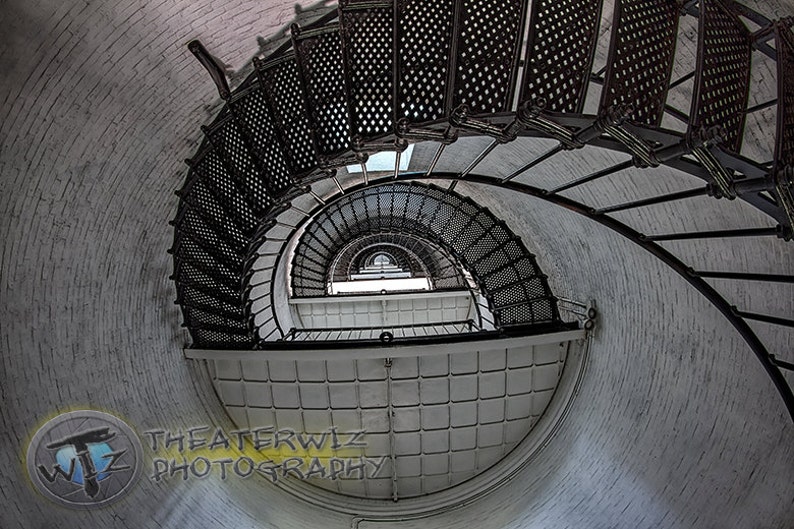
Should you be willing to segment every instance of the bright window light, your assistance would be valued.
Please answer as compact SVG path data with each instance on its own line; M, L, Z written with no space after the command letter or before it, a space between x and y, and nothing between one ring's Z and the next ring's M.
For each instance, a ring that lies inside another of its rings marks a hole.
M384 151L370 156L366 164L366 168L368 172L386 172L394 170L397 152L392 151ZM407 171L414 146L414 144L410 144L401 155L399 169L401 171ZM348 173L361 173L362 169L360 164L346 166Z
M379 292L386 291L407 291L430 290L430 285L427 278L405 278L403 279L358 280L354 281L336 282L331 283L331 294L350 293Z

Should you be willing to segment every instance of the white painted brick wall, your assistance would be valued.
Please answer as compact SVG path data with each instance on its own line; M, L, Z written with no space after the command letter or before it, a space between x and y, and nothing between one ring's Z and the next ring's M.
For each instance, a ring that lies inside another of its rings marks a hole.
M20 464L28 437L48 416L72 406L111 410L142 430L166 425L174 429L211 421L230 426L199 366L185 361L180 350L186 339L169 279L172 232L166 223L177 209L174 194L186 172L181 160L191 155L202 138L197 125L208 123L218 110L213 83L185 47L189 39L200 38L210 51L238 71L258 49L256 36L267 37L294 19L293 1L128 2L31 1L11 0L1 6L3 26L0 47L0 238L3 242L0 269L0 463L0 528L136 527L349 528L351 518L312 508L276 488L240 481L208 480L159 484L143 479L130 496L105 509L85 513L57 508L32 490ZM602 309L600 327L583 388L571 416L551 445L505 488L461 510L419 521L388 524L394 528L713 528L790 528L794 519L794 429L770 383L746 347L718 314L685 283L632 245L574 215L511 194L460 186L507 219L539 258L561 292L594 296ZM791 246L767 239L738 247L731 243L702 254L696 244L676 243L689 258L792 273ZM724 209L704 199L704 208L692 208L684 223L700 227L744 224L759 216L748 208ZM609 164L616 156L586 150L551 169L538 166L538 181L561 180ZM738 301L752 301L754 310L792 311L793 289L734 285ZM678 177L659 171L626 174L627 180L661 193ZM663 229L685 227L662 207L640 212L634 219ZM617 177L598 191L589 186L570 196L612 203L624 185ZM794 13L792 1L753 2L754 7L776 17ZM508 145L496 171L516 166L510 150L544 151L548 144ZM759 332L790 354L791 335L759 328ZM748 132L748 143L760 153L770 137ZM438 170L458 169L452 147ZM754 97L761 102L773 83L766 75ZM691 54L682 58L681 72L693 63ZM416 163L433 155L416 151ZM364 521L360 529L384 526Z

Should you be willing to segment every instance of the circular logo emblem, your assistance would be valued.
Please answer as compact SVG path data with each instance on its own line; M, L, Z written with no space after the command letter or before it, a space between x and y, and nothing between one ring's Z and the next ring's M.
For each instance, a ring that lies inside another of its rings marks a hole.
M136 434L125 422L110 414L89 410L63 413L49 421L36 432L27 450L27 469L34 484L43 495L65 506L80 509L89 509L102 506L120 497L132 488L142 471L142 446Z

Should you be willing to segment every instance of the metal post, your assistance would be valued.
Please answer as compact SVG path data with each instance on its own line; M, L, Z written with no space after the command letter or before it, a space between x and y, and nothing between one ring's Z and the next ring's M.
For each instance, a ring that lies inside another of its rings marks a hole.
M568 183L554 188L547 193L552 195L578 186L587 183L632 167L634 164L633 159L629 159L616 165L612 166L579 178Z
M509 181L520 175L526 171L539 164L563 150L563 146L560 144L538 157L528 163L510 175L502 179L500 183L504 183Z
M761 314L742 311L738 310L734 305L732 308L735 314L741 318L748 319L794 328L794 320Z
M664 195L647 199L620 204L595 210L595 214L599 215L612 212L619 211L652 205L694 197L707 195L709 191L709 187L703 187Z
M493 140L469 165L464 171L460 173L459 177L463 178L467 175L478 165L482 162L487 155L491 153L498 144L497 140Z
M188 43L188 48L194 55L208 72L215 84L221 98L227 101L231 95L230 88L223 69L216 59L209 53L199 40L193 40Z
M697 232L689 232L668 234L652 235L645 235L643 240L652 241L687 240L694 239L715 238L751 237L777 235L781 234L781 226L766 228L752 228L728 230L716 230Z
M778 274L745 273L737 272L709 271L700 271L692 270L690 273L698 277L705 278L731 279L757 281L784 283L794 283L794 276Z

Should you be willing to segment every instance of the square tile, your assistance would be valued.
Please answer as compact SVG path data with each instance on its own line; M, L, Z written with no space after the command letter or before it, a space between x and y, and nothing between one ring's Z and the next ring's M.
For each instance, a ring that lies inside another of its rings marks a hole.
M302 383L298 386L300 393L300 401L303 408L310 409L325 409L329 407L329 403L328 390L325 384L309 383Z
M326 373L325 362L321 361L316 361L302 360L296 362L298 379L303 382L308 381L322 382L326 380Z
M239 380L241 377L240 362L235 360L216 360L215 363L216 377L220 379L231 380Z
M300 406L298 386L294 384L273 383L271 386L272 390L273 405L277 408L299 408Z
M427 431L421 433L421 438L422 452L425 454L445 453L449 451L449 430L438 430L436 431Z
M477 449L478 468L487 468L498 462L502 458L503 450L501 446L494 447Z
M539 345L534 347L534 363L537 365L542 365L555 363L559 362L564 351L565 347L557 343L553 344Z
M419 455L421 452L421 440L419 432L412 432L408 433L395 433L394 437L395 441L395 453L398 455Z
M312 433L321 434L329 431L332 425L331 420L331 413L326 410L304 410L303 414L304 418L305 429L307 433Z
M450 399L454 402L458 402L474 400L478 399L478 377L475 375L463 375L461 376L454 376L449 379L450 389Z
M399 497L404 497L420 495L422 492L422 478L418 477L401 477L397 482L397 492Z
M445 376L449 373L449 355L439 354L440 355L424 356L419 358L419 372L422 377Z
M459 472L463 472L475 469L476 458L475 457L476 452L473 450L464 450L466 451L452 452L450 455L450 470L455 473Z
M522 440L527 434L532 426L532 420L520 420L518 421L511 421L507 422L505 427L506 429L505 433L506 441L509 443L516 444Z
M480 371L485 372L504 370L506 366L506 350L493 350L493 351L480 352Z
M388 409L384 408L379 409L365 409L361 411L362 429L368 433L389 432L389 426Z
M504 399L498 398L496 399L478 401L478 422L482 424L489 424L504 421L504 417L505 403Z
M507 393L510 395L516 395L532 392L532 370L537 368L523 368L521 369L512 369L507 372Z
M449 407L445 405L438 406L429 406L421 408L422 429L426 430L439 429L445 429L449 427L450 423L450 416Z
M340 435L350 432L358 431L362 429L360 414L356 411L350 410L334 410L331 411L333 423Z
M544 366L537 366L532 369L532 387L533 391L539 391L553 389L556 387L560 370L560 367L557 363Z
M246 406L245 397L243 389L243 383L235 381L224 381L222 380L217 383L223 403L228 406Z
M248 426L252 431L257 428L275 428L276 423L275 420L275 413L272 409L256 408L247 408Z
M450 355L451 372L456 375L461 374L466 374L477 373L478 369L478 352L469 352L465 353L461 353Z
M258 381L268 381L268 375L267 362L260 360L244 360L240 362L242 375L245 380Z
M447 454L436 454L432 455L426 455L421 458L422 467L422 471L425 476L445 474L449 471L449 458Z
M505 372L495 372L493 373L485 373L480 375L479 388L479 395L481 399L490 398L501 397L505 395Z
M533 394L527 394L525 395L515 396L507 398L507 419L511 420L523 418L530 416L533 410Z
M400 408L394 410L393 424L395 432L416 431L420 430L420 414L418 409L414 408L398 409Z
M328 390L330 397L331 408L338 409L345 409L356 408L358 404L358 399L356 385L352 383L333 383L329 385Z
M507 349L507 367L512 368L526 367L532 365L533 361L533 349L531 346Z
M477 435L477 444L478 448L482 448L500 445L503 443L503 427L501 423L497 424L483 425L478 428Z
M292 382L296 381L295 361L270 360L268 363L269 374L272 381L285 382Z
M421 379L419 391L420 391L421 401L424 404L436 404L447 403L449 400L448 378L442 378L440 379Z
M226 408L227 412L234 423L238 427L242 429L247 428L247 423L248 417L247 412L251 409L243 407L227 406Z
M271 407L272 405L271 393L269 384L253 382L245 382L245 399L248 406L261 407Z
M395 406L414 406L419 404L419 385L417 380L413 379L406 380L394 381L392 383L392 401Z
M386 380L386 370L384 360L378 359L365 359L356 361L358 379L362 381L371 380Z
M388 398L387 400L388 386L386 381L379 381L377 382L361 382L358 387L359 395L359 399L362 408L378 408L388 406Z
M408 358L395 358L392 360L391 377L394 380L409 378L417 378L419 373L418 370L418 358L414 357Z
M422 475L421 460L419 457L411 456L398 456L396 459L396 463L397 475L401 477L413 477Z
M544 391L538 392L532 394L532 416L541 416L550 402L553 395L553 391Z
M356 380L356 368L355 361L351 360L335 360L327 362L327 369L328 379L331 381L337 381L341 382L348 381L352 381Z
M443 488L447 488L451 484L449 475L445 473L440 475L429 475L424 477L424 484L425 490L438 490Z
M452 427L471 426L477 424L477 401L470 401L472 402L459 403L455 403L449 406L450 412L450 422Z

